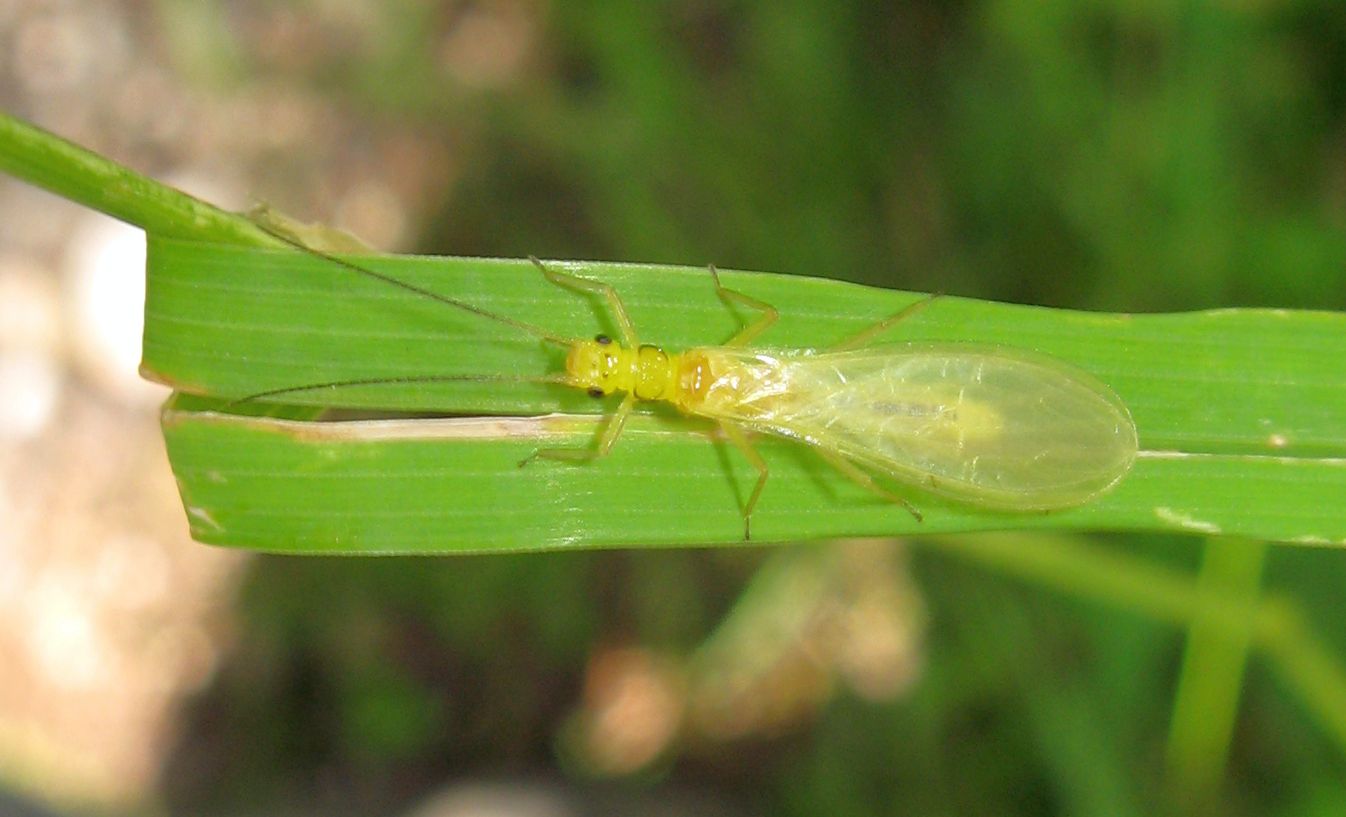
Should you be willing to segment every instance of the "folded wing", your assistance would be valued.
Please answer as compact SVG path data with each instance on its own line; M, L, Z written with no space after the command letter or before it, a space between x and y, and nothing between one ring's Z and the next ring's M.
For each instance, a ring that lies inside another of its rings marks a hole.
M935 492L989 506L1026 510L1065 507L1082 503L1113 486L1129 469L1137 452L1136 433L1129 412L1113 392L1090 375L1052 358L998 347L948 343L892 346L833 354L774 353L731 349L706 350L715 377L696 413L807 442L880 473Z

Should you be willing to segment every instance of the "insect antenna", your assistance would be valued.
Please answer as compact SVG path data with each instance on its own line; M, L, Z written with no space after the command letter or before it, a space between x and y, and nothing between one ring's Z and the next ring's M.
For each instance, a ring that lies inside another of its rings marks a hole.
M462 382L495 382L570 385L566 375L559 373L549 376L475 375L433 375L354 379L342 380L273 389L255 393L230 401L229 406L291 394L362 386Z
M254 224L269 235L298 250L321 258L353 272L394 286L417 295L520 330L548 342L565 347L575 344L575 339L561 336L545 329L421 287L352 262L322 250L316 249L255 219Z

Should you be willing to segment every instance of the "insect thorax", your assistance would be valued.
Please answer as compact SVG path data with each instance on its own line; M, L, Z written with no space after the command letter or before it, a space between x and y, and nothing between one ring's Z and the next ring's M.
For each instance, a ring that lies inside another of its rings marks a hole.
M668 354L658 346L644 345L634 349L622 346L602 336L593 340L579 341L572 346L566 360L566 369L572 385L605 395L617 392L628 392L643 400L673 400L676 392L677 371L680 364L680 356Z

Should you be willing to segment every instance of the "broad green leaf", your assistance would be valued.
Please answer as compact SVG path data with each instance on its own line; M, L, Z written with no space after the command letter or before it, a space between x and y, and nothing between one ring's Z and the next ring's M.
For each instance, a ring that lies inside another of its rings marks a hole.
M703 422L656 407L634 419L609 459L593 463L519 462L539 445L584 445L612 404L557 385L494 382L398 383L296 392L278 398L292 404L514 418L477 421L416 419L303 422L245 416L256 404L227 402L258 392L332 381L448 374L539 376L560 369L563 350L522 332L360 275L321 257L292 252L219 246L159 238L150 242L144 371L181 392L224 400L178 400L165 411L165 431L195 535L204 541L282 551L326 553L440 552L585 546L704 544L742 540L741 510L755 472ZM1117 490L1081 508L1043 514L992 512L909 492L926 517L923 523L847 482L810 451L787 440L760 441L772 475L753 522L754 540L765 542L836 536L1022 528L1192 531L1318 544L1346 541L1346 315L1316 312L1226 310L1174 315L1106 315L945 298L893 330L893 340L963 340L1033 349L1082 367L1115 389L1135 415L1143 454ZM379 256L358 261L385 274L561 335L617 334L600 303L546 283L528 261ZM615 285L644 340L674 349L722 342L750 315L735 315L715 295L706 269L555 261L559 267ZM778 306L782 318L759 345L822 348L923 296L820 279L724 271L725 284ZM516 419L557 412L572 416Z

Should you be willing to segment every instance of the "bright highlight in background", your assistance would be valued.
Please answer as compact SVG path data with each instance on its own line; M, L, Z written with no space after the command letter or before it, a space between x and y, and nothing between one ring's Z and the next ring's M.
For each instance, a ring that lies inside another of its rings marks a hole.
M81 372L118 400L133 404L149 404L163 399L163 389L139 379L138 368L141 352L145 290L145 238L142 230L102 217L91 217L74 235L66 267L66 296L69 330L77 365Z

